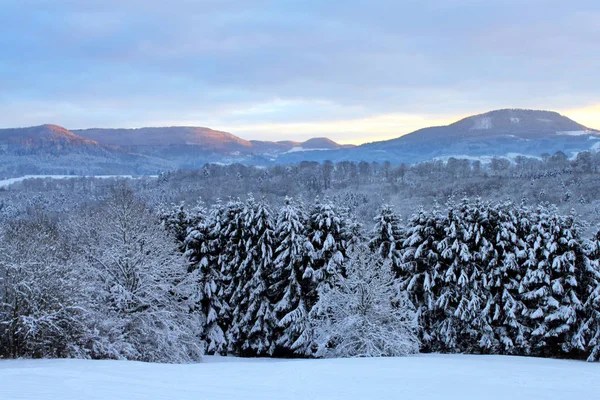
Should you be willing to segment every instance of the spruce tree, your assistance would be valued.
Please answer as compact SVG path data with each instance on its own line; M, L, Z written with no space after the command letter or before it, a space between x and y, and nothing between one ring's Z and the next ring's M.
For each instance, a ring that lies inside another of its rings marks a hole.
M369 243L369 247L381 257L390 261L392 270L395 274L399 272L401 261L401 256L397 244L402 235L401 221L390 205L383 205L374 219L375 223L375 227L372 231Z
M600 360L600 231L597 231L592 240L587 243L587 250L589 261L588 268L586 272L586 280L581 284L586 293L586 299L583 307L582 314L579 318L579 328L573 338L572 343L573 347L583 352L588 361L596 361Z
M234 308L232 314L232 322L228 332L229 350L235 354L250 356L271 354L274 350L273 331L276 323L271 303L267 295L268 284L268 278L272 273L272 260L274 247L273 222L270 210L264 202L256 202L250 195L241 214L241 219L243 226L242 236L240 244L245 255L238 265L237 269L233 271L231 284L235 289L232 293L230 303Z
M304 278L305 269L313 249L305 234L304 218L300 209L293 204L290 198L286 198L285 203L278 215L274 235L278 246L275 251L274 268L271 278L272 284L271 291L274 302L274 311L278 326L276 340L279 352L286 355L294 351L304 355L310 346L309 335L308 315L309 311L306 301L312 286L310 279Z
M340 216L332 203L328 201L323 202L317 201L310 213L308 220L307 231L307 236L312 246L313 250L309 266L305 270L304 277L311 278L317 285L324 284L332 285L338 274L342 273L342 266L347 248L346 246L351 242L349 237L345 219ZM312 298L311 307L316 300L316 290Z
M211 209L207 220L198 222L194 228L190 229L185 241L186 255L189 261L188 271L190 272L191 279L197 282L199 291L193 300L197 305L197 312L201 312L205 319L205 325L201 336L207 345L206 354L225 354L227 345L223 326L225 322L228 307L223 296L223 281L219 265L219 256L223 247L221 224L221 219L223 215L223 207L218 201Z
M524 274L523 259L526 254L526 244L524 239L529 228L526 217L523 210L511 203L504 203L496 206L490 210L489 217L495 228L495 237L493 242L495 258L490 262L486 277L486 289L490 291L491 304L486 309L488 317L494 328L494 338L499 342L497 352L507 354L528 354L530 329L523 320L523 315L526 309L521 300L519 289L520 283Z
M572 338L577 328L578 315L582 312L585 296L580 287L586 279L584 275L588 268L589 261L582 247L577 227L572 217L560 217L556 209L540 206L535 212L535 220L531 227L531 233L528 237L529 246L526 272L521 283L522 298L528 309L527 315L532 329L533 353L543 356L563 356L573 350Z
M440 350L435 340L434 324L441 319L443 314L436 306L442 279L442 266L441 257L438 251L438 245L445 235L444 228L441 222L442 216L436 207L433 211L428 212L421 208L417 213L410 218L401 241L401 265L397 277L400 288L407 291L411 302L415 305L420 324L422 345L425 350L432 351Z

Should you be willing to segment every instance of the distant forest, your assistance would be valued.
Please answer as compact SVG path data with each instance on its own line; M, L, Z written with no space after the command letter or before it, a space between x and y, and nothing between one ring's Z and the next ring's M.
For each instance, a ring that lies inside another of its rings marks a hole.
M281 204L286 195L310 205L318 198L329 198L336 204L352 211L361 223L370 223L380 205L389 203L402 218L407 218L420 206L431 206L435 203L443 204L450 199L471 198L479 197L484 200L509 200L534 206L545 202L556 205L562 213L576 212L590 234L600 222L600 152L582 152L570 160L562 151L551 155L543 155L541 159L518 157L512 162L504 158L493 158L486 162L461 159L435 160L412 165L403 164L355 162L302 162L297 164L260 167L237 164L228 165L208 164L199 169L173 171L160 174L158 178L142 177L128 182L137 194L151 207L156 208L163 204L179 203L196 204L199 200L209 205L219 199L224 201L251 193L257 198L262 198L275 205ZM113 183L112 179L72 178L63 180L47 179L30 179L0 190L0 219L12 218L25 213L32 208L39 208L56 215L105 199Z

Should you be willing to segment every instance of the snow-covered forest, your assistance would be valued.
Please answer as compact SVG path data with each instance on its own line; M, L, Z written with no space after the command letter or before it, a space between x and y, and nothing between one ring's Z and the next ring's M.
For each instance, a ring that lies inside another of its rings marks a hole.
M562 213L569 214L573 208L590 227L589 234L593 234L600 221L600 181L598 177L600 158L599 152L583 152L571 159L561 152L551 155L545 155L541 158L516 157L512 162L504 158L490 158L487 163L474 160L451 158L445 161L437 160L412 165L402 164L355 162L307 162L263 168L239 164L226 165L208 164L199 169L171 171L155 177L141 177L130 182L137 196L154 209L163 204L185 202L192 205L200 198L208 204L253 193L256 197L265 198L272 206L280 206L287 195L308 205L318 198L328 197L336 204L350 209L361 223L368 225L381 205L390 203L405 220L420 206L431 207L436 203L443 204L450 198L480 197L484 200L509 200L534 206L542 202L554 203ZM26 213L33 208L40 208L52 214L64 214L78 208L81 204L99 202L109 196L114 180L79 177L67 179L30 179L0 188L0 221L17 217Z
M576 212L523 198L513 201L450 197L444 202L419 206L406 199L414 211L408 215L392 205L378 204L370 195L349 189L380 186L384 193L425 193L424 186L413 185L422 166L372 168L342 175L343 165L309 164L271 170L236 166L207 166L201 171L166 174L155 180L118 181L86 179L23 182L3 192L3 215L0 242L0 357L64 357L124 359L169 362L185 362L199 359L203 353L246 356L307 357L391 356L422 352L506 354L597 360L600 356L600 236ZM579 187L571 181L590 182L596 170L575 170L571 160L541 162L533 177L522 178L537 184L549 175L555 182L562 179L573 192ZM514 180L519 167L476 172L470 165L467 176L456 180L456 188ZM271 190L255 190L253 195L232 196L217 201L218 194L243 190L256 181L273 186ZM427 172L429 190L453 169L445 163L441 169ZM205 194L187 203L170 203L193 184L192 194ZM310 193L297 193L313 184L321 186L322 195L310 198ZM48 187L48 199L37 195ZM69 194L78 192L82 196L74 200ZM481 189L485 199L490 189Z

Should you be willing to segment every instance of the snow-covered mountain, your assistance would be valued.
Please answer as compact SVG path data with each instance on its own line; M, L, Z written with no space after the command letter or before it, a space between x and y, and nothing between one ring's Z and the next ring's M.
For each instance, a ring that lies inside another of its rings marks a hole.
M539 157L544 153L551 154L561 151L568 155L583 151L600 149L600 131L589 128L555 112L549 111L514 109L503 109L464 118L450 125L424 128L394 139L364 144L353 148L308 155L314 160L327 159L335 161L343 160L388 161L399 163L412 163L437 158L459 157L468 158L521 155ZM298 155L285 155L285 161L299 161Z

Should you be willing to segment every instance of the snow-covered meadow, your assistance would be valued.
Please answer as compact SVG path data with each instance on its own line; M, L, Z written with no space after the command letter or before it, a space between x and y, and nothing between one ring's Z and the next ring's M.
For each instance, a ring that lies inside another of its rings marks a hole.
M369 358L302 360L248 359L206 356L201 364L163 364L126 361L54 360L0 360L0 400L25 399L29 400L120 399L136 400L171 399L183 400L254 399L344 399L428 399L462 400L477 399L578 400L598 398L600 391L600 364L577 361L501 356L460 355L438 355L434 354L394 358Z

